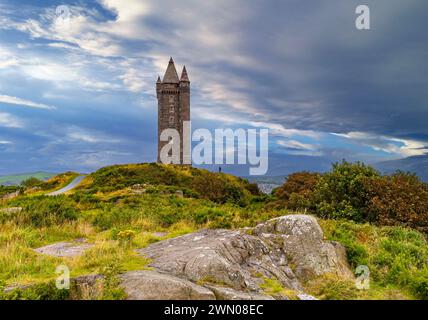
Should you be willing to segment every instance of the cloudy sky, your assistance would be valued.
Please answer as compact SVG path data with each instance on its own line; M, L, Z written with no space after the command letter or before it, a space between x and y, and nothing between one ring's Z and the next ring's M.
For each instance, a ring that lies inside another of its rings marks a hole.
M169 0L27 1L1 0L0 9L0 174L45 170L57 172L68 170L87 172L108 164L155 161L157 108L154 86L158 75L163 75L170 56L174 57L178 69L187 66L192 88L192 128L270 128L270 174L280 174L282 170L323 170L333 161L344 159L372 162L428 154L428 47L427 26L428 2L423 0L368 0L364 1L316 0L221 0L211 1L189 0L174 1ZM355 8L366 3L371 9L371 29L362 31L355 28Z

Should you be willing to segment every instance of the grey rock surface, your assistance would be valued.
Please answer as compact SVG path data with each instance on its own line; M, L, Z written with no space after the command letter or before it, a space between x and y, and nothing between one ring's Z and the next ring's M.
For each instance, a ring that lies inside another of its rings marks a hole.
M149 266L162 273L194 282L202 282L221 286L210 287L218 298L230 299L239 298L245 299L266 297L260 287L266 277L278 280L285 287L303 295L302 282L326 273L333 273L346 278L353 278L347 261L345 249L340 244L324 240L322 231L315 218L307 215L289 215L267 221L253 228L247 228L240 230L205 230L171 239L158 242L138 251L142 255L153 260Z
M213 292L208 289L187 280L150 270L142 270L128 272L121 275L121 284L127 295L127 300L215 300L215 296Z
M39 253L51 256L58 257L73 257L81 255L87 250L93 246L93 244L86 243L79 239L75 242L61 242L41 247L33 250Z
M206 285L207 289L208 288L214 293L217 300L275 300L274 298L268 295L263 294L255 293L240 291L235 290L231 288L211 285Z

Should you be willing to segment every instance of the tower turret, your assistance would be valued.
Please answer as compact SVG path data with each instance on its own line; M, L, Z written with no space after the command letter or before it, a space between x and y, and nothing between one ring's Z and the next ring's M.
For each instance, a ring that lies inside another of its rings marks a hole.
M176 129L180 136L180 164L189 163L190 155L190 150L183 154L183 148L184 144L183 135L183 121L190 121L190 83L186 69L184 66L180 79L179 78L172 57L171 57L168 64L163 80L161 81L159 76L156 84L156 88L158 103L158 162L160 162L160 153L162 149L169 142L160 140L160 136L163 131L167 129Z

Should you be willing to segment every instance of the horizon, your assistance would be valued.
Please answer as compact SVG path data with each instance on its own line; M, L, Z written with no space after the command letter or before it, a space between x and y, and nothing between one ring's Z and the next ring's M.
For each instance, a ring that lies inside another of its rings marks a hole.
M0 152L0 175L42 172L92 172L107 165L156 161L156 124L157 120L156 79L165 73L169 58L173 57L179 71L185 64L191 83L191 112L193 128L269 129L269 170L265 177L275 177L302 170L322 172L330 169L332 163L345 159L382 167L380 163L392 161L387 166L415 170L423 179L427 180L428 136L427 80L425 57L428 45L424 30L424 13L428 11L428 4L415 1L366 1L371 13L371 30L357 30L355 9L359 1L320 3L313 1L305 3L269 1L265 2L221 1L215 4L185 1L169 15L164 8L173 8L170 2L101 0L97 1L31 2L6 0L0 6ZM226 173L242 176L247 167L221 165ZM64 11L57 11L59 4L69 10L67 20L63 20ZM416 163L408 164L399 160L408 158Z

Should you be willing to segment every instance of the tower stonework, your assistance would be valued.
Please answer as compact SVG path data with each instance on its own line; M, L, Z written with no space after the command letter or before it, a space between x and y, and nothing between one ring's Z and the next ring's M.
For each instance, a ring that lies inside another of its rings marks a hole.
M161 149L169 142L160 140L162 131L166 129L174 129L178 131L180 136L180 164L184 164L183 157L183 121L190 121L190 83L185 65L182 71L181 77L179 78L172 58L171 58L162 81L159 76L156 85L156 89L158 104L158 148L157 161L161 163L160 156Z

